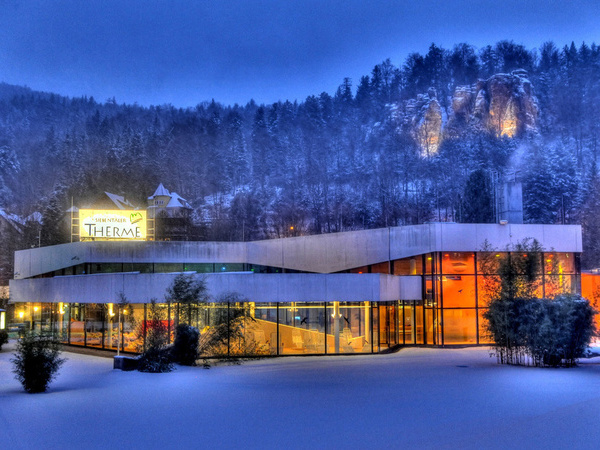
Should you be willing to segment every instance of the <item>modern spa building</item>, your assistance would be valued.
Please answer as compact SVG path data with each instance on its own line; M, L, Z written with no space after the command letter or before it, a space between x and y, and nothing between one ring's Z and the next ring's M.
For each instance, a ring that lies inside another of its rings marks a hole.
M483 314L492 291L498 283L497 262L504 258L540 258L538 295L550 297L559 292L580 292L581 280L579 258L582 250L581 227L577 225L471 224L432 223L420 225L246 242L185 242L120 239L83 241L15 252L15 277L10 283L10 294L14 307L14 320L29 328L56 331L66 343L107 349L142 350L146 334L151 300L156 299L162 312L163 323L172 332L177 321L175 305L165 303L165 293L178 273L187 273L205 280L209 296L208 303L195 307L191 315L193 324L206 334L225 317L239 317L241 333L223 351L236 355L251 353L278 355L302 354L377 353L398 345L474 345L486 343ZM510 251L516 243L535 238L546 251L521 255ZM132 304L128 307L118 307L122 294Z

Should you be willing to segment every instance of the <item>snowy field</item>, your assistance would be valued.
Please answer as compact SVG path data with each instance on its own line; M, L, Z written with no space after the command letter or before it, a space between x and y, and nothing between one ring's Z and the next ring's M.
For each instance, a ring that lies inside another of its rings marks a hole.
M373 448L600 448L600 358L585 360L575 369L547 369L499 366L484 348L452 349L409 348L395 354L346 357L298 357L252 361L236 366L221 365L210 369L180 367L170 374L148 374L112 370L112 359L69 353L64 353L68 360L46 394L26 395L11 373L12 342L0 354L0 449L117 448Z

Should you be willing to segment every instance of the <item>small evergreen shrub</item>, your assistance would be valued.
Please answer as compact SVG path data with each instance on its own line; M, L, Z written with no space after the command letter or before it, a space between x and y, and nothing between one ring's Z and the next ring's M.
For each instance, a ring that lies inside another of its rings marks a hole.
M147 332L147 337L146 341L147 347L140 357L138 366L138 370L142 372L161 373L173 371L173 366L169 349L167 348L168 338L168 333L167 328L163 320L163 314L153 298L151 302L149 310L149 318L148 322L144 324Z
M195 365L196 361L198 358L198 350L200 333L198 329L186 324L181 324L176 327L174 344L172 350L172 356L174 361L184 365L190 366Z
M578 295L564 294L552 299L526 298L498 298L491 302L483 317L487 320L487 329L493 341L498 362L504 364L532 364L536 366L554 367L575 365L578 359L584 355L594 331L593 315L596 313L587 300Z
M137 368L139 372L160 373L170 372L174 369L168 349L164 348L149 347L140 357Z
M0 330L0 350L1 350L3 345L7 343L8 343L8 332L5 330Z
M50 382L54 379L65 359L60 358L60 346L58 341L54 337L41 335L27 334L18 341L15 356L11 361L14 365L15 378L22 384L26 392L31 393L45 392Z

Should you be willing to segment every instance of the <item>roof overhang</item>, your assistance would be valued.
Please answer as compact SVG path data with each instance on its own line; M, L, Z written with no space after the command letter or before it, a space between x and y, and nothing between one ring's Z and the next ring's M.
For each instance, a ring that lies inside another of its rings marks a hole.
M421 276L396 276L380 274L255 274L247 271L246 273L219 273L194 275L205 279L211 302L216 302L228 294L235 293L248 301L263 302L381 301L404 300L421 300ZM122 292L130 303L146 303L156 297L158 302L164 302L164 295L177 275L177 273L157 274L121 273L80 276L70 276L16 280L10 280L10 294L12 302L55 302L78 303L118 303Z
M581 225L465 224L436 223L430 224L336 233L248 242L82 242L45 247L15 252L15 279L29 278L83 263L145 263L247 263L317 273L333 273L377 263L440 251L470 252L481 251L486 243L493 248L500 251L510 249L517 243L529 238L538 240L544 249L551 252L582 252Z

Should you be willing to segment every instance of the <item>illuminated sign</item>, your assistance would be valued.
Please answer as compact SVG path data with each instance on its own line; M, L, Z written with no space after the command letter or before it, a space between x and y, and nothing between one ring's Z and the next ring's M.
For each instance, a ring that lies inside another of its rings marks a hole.
M79 209L79 235L81 241L90 240L146 240L146 211L122 210L103 210Z

